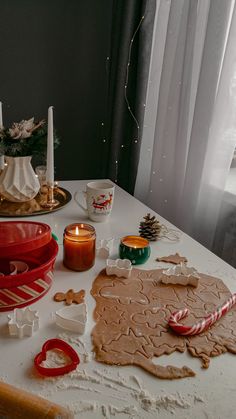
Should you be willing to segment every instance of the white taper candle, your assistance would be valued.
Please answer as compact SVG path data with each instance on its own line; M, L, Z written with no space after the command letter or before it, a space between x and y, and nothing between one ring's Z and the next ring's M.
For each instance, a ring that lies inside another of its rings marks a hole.
M48 185L50 186L54 186L54 145L53 124L53 106L48 107L48 122L47 143L47 161L46 180Z
M2 110L2 102L0 102L0 128L4 127L3 126ZM0 155L0 170L3 170L4 168L4 156L2 155Z

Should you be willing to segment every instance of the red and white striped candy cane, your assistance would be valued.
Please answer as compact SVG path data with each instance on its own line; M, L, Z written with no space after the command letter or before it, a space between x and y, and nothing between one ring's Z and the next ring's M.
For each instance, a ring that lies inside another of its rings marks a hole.
M185 335L195 335L200 333L206 330L225 314L229 311L232 306L236 303L236 293L231 295L231 297L212 313L211 313L206 317L198 322L190 326L179 323L177 322L187 316L190 311L186 308L173 313L171 315L168 322L169 326L178 334Z

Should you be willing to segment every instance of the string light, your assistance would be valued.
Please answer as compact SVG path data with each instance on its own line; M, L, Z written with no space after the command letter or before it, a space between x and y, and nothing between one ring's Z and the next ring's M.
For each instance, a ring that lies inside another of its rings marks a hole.
M130 62L132 50L133 43L136 35L140 28L145 17L145 15L143 15L140 20L136 29L135 30L130 42L128 56L128 61L126 71L126 76L124 90L124 94L126 103L129 111L136 125L137 131L137 136L138 140L133 141L136 143L137 143L139 139L139 134L140 128L139 123L132 110L127 96L127 90L129 79L129 72Z
M137 139L134 140L134 143L137 144L139 140L139 132L140 128L139 123L132 110L127 96L127 91L129 80L129 72L131 56L133 43L136 35L140 28L143 21L145 17L145 15L143 15L140 20L134 32L130 42L128 54L128 60L126 69L126 73L124 89L124 95L127 106L128 109L136 125L137 131ZM115 160L115 182L117 182L118 174L118 160ZM121 146L122 150L125 147L123 143ZM107 57L107 61L108 59L110 57ZM145 103L143 106L145 107Z
M105 132L104 134L105 123L103 122L101 122L101 132L102 142L105 143L106 143Z

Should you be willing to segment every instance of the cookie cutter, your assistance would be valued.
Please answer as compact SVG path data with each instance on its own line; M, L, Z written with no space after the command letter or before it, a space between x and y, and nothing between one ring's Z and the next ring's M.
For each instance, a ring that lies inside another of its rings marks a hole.
M9 264L10 264L10 268L11 272L10 275L21 274L26 272L30 269L29 268L28 264L22 261L10 261Z
M13 275L20 274L27 272L29 269L29 268L28 264L22 261L10 261L9 263L10 271L9 275ZM1 272L0 271L0 276L5 276L5 274Z
M171 284L190 285L196 287L198 286L198 282L200 278L200 277L196 269L192 267L188 267L183 263L179 264L181 265L177 265L168 269L164 271L163 272L161 278L161 282L165 284Z
M106 259L107 258L109 257L112 251L113 247L114 239L112 238L110 239L103 239L98 241L96 247L96 252L97 256L99 256Z
M82 334L84 333L87 319L87 313L86 304L82 303L78 305L73 305L68 307L64 307L60 309L55 312L55 321L57 325L63 328L76 333Z
M131 275L132 265L131 261L127 259L118 259L114 260L110 259L107 259L106 264L106 274L109 275L115 275L118 277L122 277L127 278Z
M66 342L60 339L54 338L56 339L50 339L44 343L42 347L42 351L36 355L34 359L34 363L35 367L40 374L44 376L49 376L47 377L63 375L72 371L76 369L80 362L80 358L72 347ZM70 363L67 364L61 367L52 368L43 366L41 362L46 361L47 351L55 349L61 351L70 358Z
M23 309L15 308L13 312L13 313L8 315L8 319L9 319L8 323L9 333L11 336L15 336L19 338L21 338L25 336L32 336L34 332L36 332L39 328L39 316L37 311L36 310L32 310L28 307L26 308L21 308Z

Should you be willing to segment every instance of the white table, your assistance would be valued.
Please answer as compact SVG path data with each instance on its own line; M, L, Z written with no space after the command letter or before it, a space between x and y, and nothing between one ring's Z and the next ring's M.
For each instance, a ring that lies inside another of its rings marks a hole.
M11 384L29 390L56 402L74 409L78 418L82 419L111 417L120 418L128 418L132 415L119 412L125 408L131 412L134 405L134 418L173 418L173 412L176 418L185 418L230 419L235 417L236 405L235 391L236 387L235 375L236 367L236 356L228 354L211 359L209 370L202 370L200 361L187 354L174 354L158 358L156 362L162 365L170 364L178 366L187 365L196 372L196 377L170 381L166 380L162 381L135 367L116 367L100 364L92 360L83 363L82 350L75 341L72 345L81 355L82 361L79 367L91 378L86 381L78 378L63 377L53 380L38 379L34 374L33 363L34 356L40 351L42 345L46 340L66 333L67 340L78 337L56 326L51 314L59 308L51 297L58 291L64 291L70 288L77 290L86 289L86 301L88 308L88 322L85 335L79 337L84 343L87 352L91 354L90 332L94 324L92 317L95 303L90 294L91 284L98 273L105 265L105 260L97 258L94 267L87 272L79 273L70 271L64 268L62 262L62 239L64 227L71 223L88 220L76 203L72 200L65 208L51 214L24 218L30 220L45 222L51 226L52 230L59 238L59 252L55 267L53 286L46 296L30 307L39 311L41 325L40 329L33 337L20 339L9 337L7 323L7 313L0 313L0 378ZM155 262L155 257L178 253L187 257L190 266L194 266L198 271L222 278L232 292L236 292L236 275L235 270L188 236L182 232L180 242L172 243L166 240L160 240L151 244L151 256L147 263L139 267L145 269L167 267L168 265ZM120 237L129 234L138 234L139 221L151 210L120 188L116 187L114 206L110 220L107 224L90 222L96 229L98 239L114 237L117 244ZM134 398L132 387L137 389L136 396L142 394L132 376L138 377L147 393L159 402L160 409L144 410L140 402ZM87 181L66 181L59 184L73 194L78 190L83 190ZM157 214L157 219L170 228L174 227ZM117 384L123 376L127 387ZM159 396L166 396L169 401L165 406L164 399ZM104 376L100 383L92 382L100 379L100 373ZM183 406L175 406L183 398ZM112 257L118 257L116 248ZM169 399L173 394L172 407ZM0 221L6 221L5 217Z

